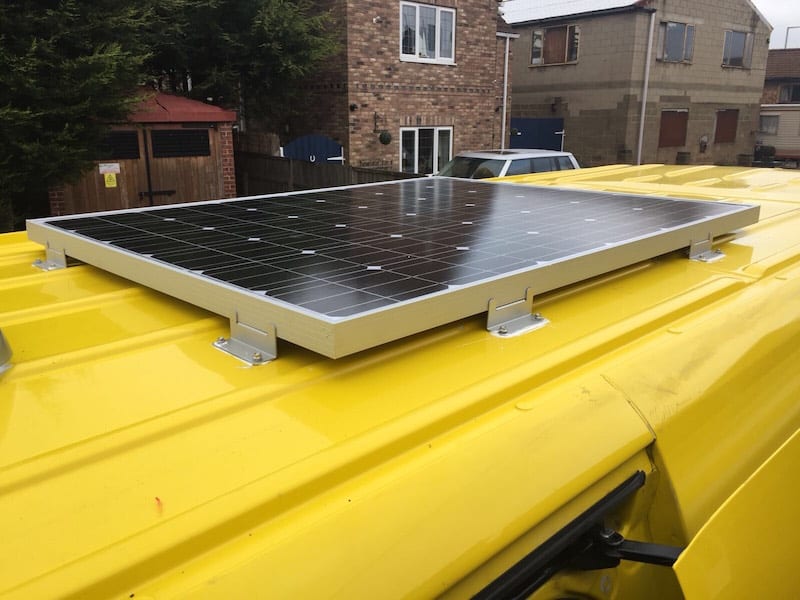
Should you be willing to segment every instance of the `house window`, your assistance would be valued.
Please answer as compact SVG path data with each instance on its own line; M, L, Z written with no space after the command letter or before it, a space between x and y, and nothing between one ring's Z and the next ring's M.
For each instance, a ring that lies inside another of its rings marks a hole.
M761 115L760 117L759 132L765 134L775 135L778 133L779 119L779 115Z
M451 157L452 149L452 128L401 128L401 170L406 173L429 174L438 172Z
M779 97L779 103L800 103L800 84L792 84L781 86Z
M739 113L738 109L727 109L716 111L716 123L714 143L735 143L736 137Z
M695 29L693 25L689 25L675 22L664 22L660 24L659 36L658 53L657 58L666 62L691 62L693 53Z
M688 120L688 109L678 109L676 110L662 110L661 117L658 146L659 148L666 147L681 147L686 145L686 139Z
M433 6L405 2L401 2L401 59L412 61L450 64L454 63L455 18L455 10Z
M722 66L749 68L751 63L753 39L753 34L731 30L725 32L723 59Z
M545 65L574 63L578 61L578 52L580 33L580 28L576 25L561 26L534 30L532 36L531 65Z

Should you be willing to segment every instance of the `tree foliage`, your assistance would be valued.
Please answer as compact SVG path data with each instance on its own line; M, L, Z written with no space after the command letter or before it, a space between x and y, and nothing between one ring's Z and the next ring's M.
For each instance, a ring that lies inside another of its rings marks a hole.
M284 109L298 82L308 75L320 61L336 51L337 46L329 27L329 14L319 11L310 0L174 0L174 4L161 12L162 21L168 21L171 30L170 43L156 45L149 66L154 76L159 77L161 85L176 91L185 90L190 96L244 111L246 115L253 117L277 117L272 107ZM173 16L172 20L166 15L171 11Z
M90 164L93 153L109 122L124 119L131 106L130 92L140 80L142 67L149 52L137 42L138 32L146 21L147 14L136 1L104 0L83 1L5 0L0 6L0 214L1 227L7 229L12 202L23 204L27 196L42 192L50 185L75 178Z
M328 19L310 0L62 0L4 0L0 5L0 229L7 229L12 203L23 214L30 197L53 185L75 179L91 165L94 154L110 123L123 121L137 100L136 85L159 81L164 88L240 110L253 117L271 116L270 107L283 105L298 80L310 73L318 62L336 49L333 37L326 31Z

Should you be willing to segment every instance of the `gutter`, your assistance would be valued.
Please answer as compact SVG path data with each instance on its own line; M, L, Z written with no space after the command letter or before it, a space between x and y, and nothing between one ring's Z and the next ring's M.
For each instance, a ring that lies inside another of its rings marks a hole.
M507 24L513 28L536 24L546 24L564 21L568 20L571 21L588 18L639 11L652 12L656 10L640 6L639 3L633 5L594 11L590 11L561 15L539 19L535 19Z

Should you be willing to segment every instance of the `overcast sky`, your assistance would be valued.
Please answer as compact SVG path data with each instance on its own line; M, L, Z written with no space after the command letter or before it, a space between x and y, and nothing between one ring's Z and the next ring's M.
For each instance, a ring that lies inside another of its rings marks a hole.
M789 31L788 48L800 48L800 2L796 0L750 0L766 18L773 27L770 43L770 48L784 48L786 40L787 27L799 27Z

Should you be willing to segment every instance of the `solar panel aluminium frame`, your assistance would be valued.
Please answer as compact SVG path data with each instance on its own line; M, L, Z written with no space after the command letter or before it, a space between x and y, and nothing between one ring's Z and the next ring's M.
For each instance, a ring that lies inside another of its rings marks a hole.
M28 222L29 238L44 245L50 254L79 260L228 318L232 326L270 335L293 343L332 358L338 358L486 311L492 306L502 307L518 303L528 297L549 291L702 242L756 222L759 209L757 205L729 204L729 212L679 227L664 229L625 243L607 245L601 248L521 269L394 304L343 317L332 317L161 262L54 226L60 220L232 202L246 200L291 197L299 195L433 180L426 178L295 192L288 192L242 198L170 205L37 219ZM537 186L507 183L470 181L470 185L511 186L528 190ZM605 195L686 202L682 199L603 192ZM561 191L573 198L598 193L572 189ZM548 187L537 188L549 192L558 188Z

